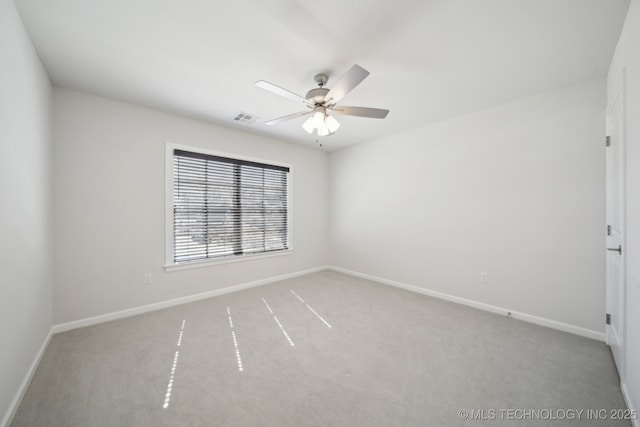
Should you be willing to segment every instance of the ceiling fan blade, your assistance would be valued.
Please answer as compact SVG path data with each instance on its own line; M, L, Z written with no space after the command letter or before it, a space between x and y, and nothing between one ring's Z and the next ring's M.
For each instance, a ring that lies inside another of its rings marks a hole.
M314 113L314 112L315 111L311 110L310 111L306 111L295 113L285 116L274 119L271 120L264 123L266 125L275 125L280 123L283 122Z
M330 90L325 97L329 104L335 104L359 84L370 74L367 70L357 65L353 65Z
M339 114L346 115L363 117L385 119L390 110L373 108L362 107L342 106L332 108L328 110Z
M276 94L292 100L296 102L301 102L307 105L312 105L308 100L301 96L290 91L268 82L263 80L261 80L254 83L255 86L262 88Z

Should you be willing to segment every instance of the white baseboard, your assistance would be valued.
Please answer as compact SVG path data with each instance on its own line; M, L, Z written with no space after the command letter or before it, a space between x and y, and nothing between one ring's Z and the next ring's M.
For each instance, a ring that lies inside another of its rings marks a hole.
M326 270L329 267L323 266L310 269L245 283L206 292L165 301L106 314L61 324L54 325L52 329L53 333L65 332L74 329L93 325L105 322L124 318L187 303L213 297L267 284L278 281Z
M353 271L335 266L329 266L328 269L338 272L399 288L425 295L456 303L468 306L490 312L506 316L510 313L510 317L531 323L571 333L600 341L605 341L605 334L603 333L564 323L540 317L503 308L431 290L399 282Z
M637 414L635 419L632 419L631 422L633 427L640 427L640 413L638 408L633 407L632 402L628 393L628 389L625 382L621 380L620 386L627 408L631 413Z
M53 328L51 328L29 368L23 380L15 394L3 418L0 422L0 427L8 427L12 421L31 381L47 348L53 334Z

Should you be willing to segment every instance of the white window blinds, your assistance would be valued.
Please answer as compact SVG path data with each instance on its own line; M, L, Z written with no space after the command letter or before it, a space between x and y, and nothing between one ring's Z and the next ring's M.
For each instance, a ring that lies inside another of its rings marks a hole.
M173 159L173 263L181 263L254 254L288 249L288 187L289 167L278 166L175 149Z

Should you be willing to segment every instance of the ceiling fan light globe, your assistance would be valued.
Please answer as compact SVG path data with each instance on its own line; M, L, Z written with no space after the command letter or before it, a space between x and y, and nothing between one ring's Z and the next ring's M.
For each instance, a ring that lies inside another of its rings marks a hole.
M325 121L325 125L328 129L330 133L334 133L340 126L340 124L333 116L327 115Z
M324 126L325 116L324 112L320 111L316 111L313 115L311 119L312 119L313 126L318 129L319 129Z
M318 128L317 134L318 132L318 136L326 136L330 134L330 132L328 128L324 126L320 128Z
M315 128L314 124L313 119L312 117L309 117L303 124L302 126L305 131L311 134L312 134Z

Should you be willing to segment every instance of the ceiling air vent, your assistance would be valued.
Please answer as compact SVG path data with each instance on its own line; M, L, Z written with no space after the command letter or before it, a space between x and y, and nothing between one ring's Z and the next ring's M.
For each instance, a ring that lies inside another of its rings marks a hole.
M253 115L243 112L238 112L233 118L233 120L239 123L247 124L251 124L255 123L258 118L257 116Z

